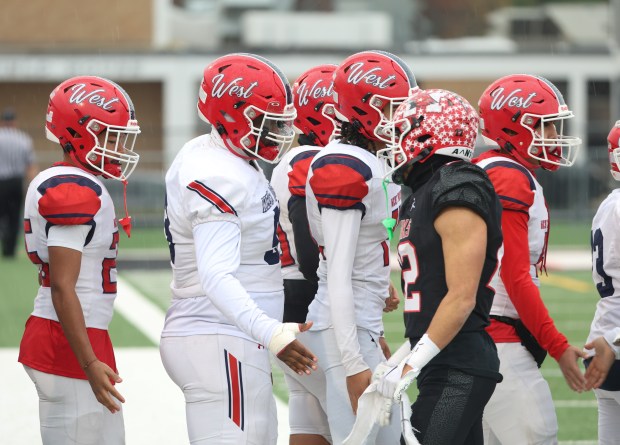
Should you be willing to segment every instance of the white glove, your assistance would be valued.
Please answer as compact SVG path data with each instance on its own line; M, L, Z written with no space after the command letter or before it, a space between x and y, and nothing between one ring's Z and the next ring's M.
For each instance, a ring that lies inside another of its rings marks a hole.
M300 332L300 327L298 323L281 323L274 331L268 346L269 351L277 357L286 347L286 346L296 339L296 334Z
M377 375L377 391L384 397L391 399L395 398L395 393L402 374L403 369L407 361L407 357L396 366L390 366L383 363L378 365L373 376Z
M401 399L406 392L407 389L415 379L419 375L421 370L416 368L414 368L409 371L397 382L393 395L394 400L397 402L401 402Z

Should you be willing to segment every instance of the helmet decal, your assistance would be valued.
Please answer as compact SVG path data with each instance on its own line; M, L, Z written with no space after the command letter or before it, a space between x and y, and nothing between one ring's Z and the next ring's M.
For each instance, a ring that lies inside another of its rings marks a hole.
M493 110L499 110L507 105L512 107L526 109L530 107L537 92L533 92L528 95L525 95L522 89L518 88L506 94L505 93L505 88L501 87L493 91L491 94L492 99L490 107Z
M212 80L213 84L213 88L210 96L220 98L227 94L229 95L247 99L251 97L252 91L258 84L256 81L252 82L245 86L238 84L243 84L244 80L242 77L235 78L226 83L225 78L225 73L217 74Z

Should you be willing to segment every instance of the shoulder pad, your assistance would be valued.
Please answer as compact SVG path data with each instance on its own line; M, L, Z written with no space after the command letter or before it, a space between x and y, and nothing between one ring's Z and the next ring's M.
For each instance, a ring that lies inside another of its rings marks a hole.
M444 208L451 205L464 206L471 208L481 215L486 220L487 215L494 211L493 207L496 202L495 192L492 184L484 170L475 165L468 162L460 161L448 164L439 170L440 178L438 182L433 186L431 198L433 205L433 209L437 214Z
M491 180L504 209L522 211L528 212L534 201L534 194L536 187L534 179L531 173L526 168L519 164L509 161L498 161L488 164L484 169Z
M101 207L100 197L102 193L102 187L89 178L79 175L59 175L50 178L40 184L37 189L41 196L38 201L40 214L50 223L58 225L81 225L86 224L92 220Z
M311 166L313 175L310 179L309 184L320 206L325 207L344 210L349 209L356 209L365 210L362 200L368 193L368 182L372 177L371 168L360 159L346 154L329 154L316 159Z
M314 157L318 152L318 150L309 150L300 153L292 158L289 163L290 169L288 176L288 185L291 195L296 196L305 197L305 190L306 182L310 165Z

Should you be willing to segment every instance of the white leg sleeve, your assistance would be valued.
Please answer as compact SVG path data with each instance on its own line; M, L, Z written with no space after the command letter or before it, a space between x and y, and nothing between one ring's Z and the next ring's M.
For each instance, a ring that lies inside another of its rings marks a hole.
M118 401L121 411L113 414L97 401L88 381L64 377L46 373L24 366L25 370L35 385L39 398L39 413L42 441L43 445L123 445L125 441L125 435L122 411L122 404Z
M222 445L275 445L277 438L277 418L275 402L272 391L271 370L268 351L256 343L242 338L220 334L182 337L165 337L161 339L160 350L163 364L169 376L183 391L186 402L186 413L189 439L192 445L203 445L215 443Z
M497 347L500 360L500 372L503 376L503 381L497 385L495 390L484 411L483 420L486 437L496 437L502 445L518 445L526 443L534 443L542 445L552 445L557 444L557 437L558 427L555 409L548 384L544 379L530 353L519 343L498 343Z
M620 419L620 391L607 391L598 389L594 391L598 401L598 436L600 445L610 445L617 444L620 437L620 424L617 419Z

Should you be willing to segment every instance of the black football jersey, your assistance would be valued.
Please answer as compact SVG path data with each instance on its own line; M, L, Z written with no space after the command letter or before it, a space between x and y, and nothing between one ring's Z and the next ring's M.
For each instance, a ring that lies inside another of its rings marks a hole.
M428 181L414 190L401 208L401 236L398 249L402 272L401 283L405 302L404 307L406 334L413 344L426 332L439 305L447 292L442 241L434 227L434 221L443 209L451 207L467 207L482 217L487 226L487 239L486 256L479 285L475 307L456 338L428 364L442 364L466 370L495 368L497 357L494 346L484 329L489 323L489 314L494 293L489 284L498 266L497 254L502 244L501 219L501 205L486 173L480 168L468 162L454 161L446 164L434 172ZM488 363L478 353L472 354L472 348L478 351L480 347L489 352Z

